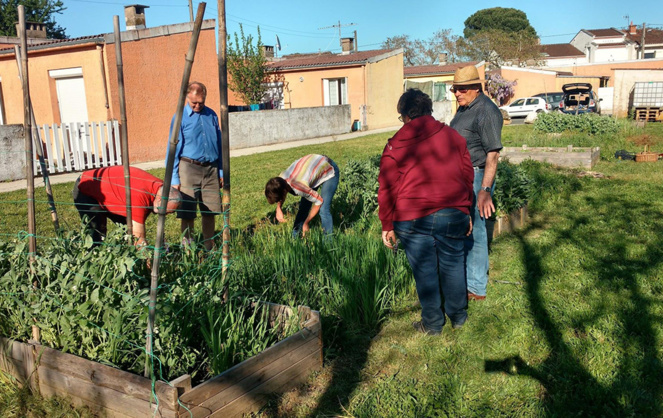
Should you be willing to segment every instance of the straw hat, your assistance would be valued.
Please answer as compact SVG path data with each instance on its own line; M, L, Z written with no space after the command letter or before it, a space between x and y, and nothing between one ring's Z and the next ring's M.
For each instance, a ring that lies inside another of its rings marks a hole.
M456 86L462 86L478 84L483 84L484 80L480 78L479 72L475 66L468 66L457 69L454 74L453 85Z

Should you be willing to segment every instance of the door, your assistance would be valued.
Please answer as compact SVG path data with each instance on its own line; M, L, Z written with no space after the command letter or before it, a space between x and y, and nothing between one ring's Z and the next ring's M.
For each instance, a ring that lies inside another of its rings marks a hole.
M69 148L72 152L71 159L77 169L83 169L87 161L91 151L88 149L84 126L88 119L84 80L82 76L76 76L56 78L55 80L61 123L66 126L66 130L69 141Z
M536 112L537 110L541 109L541 106L539 106L539 100L543 101L543 99L533 98L529 98L526 100L526 104L524 107L524 115L527 115L532 112Z

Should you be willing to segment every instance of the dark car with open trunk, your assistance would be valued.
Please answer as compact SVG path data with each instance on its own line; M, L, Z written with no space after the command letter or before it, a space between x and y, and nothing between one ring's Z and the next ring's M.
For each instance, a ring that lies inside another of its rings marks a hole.
M559 103L559 108L563 113L572 114L595 113L600 113L600 100L592 89L592 85L589 83L571 83L563 85L562 89L564 93L563 100Z

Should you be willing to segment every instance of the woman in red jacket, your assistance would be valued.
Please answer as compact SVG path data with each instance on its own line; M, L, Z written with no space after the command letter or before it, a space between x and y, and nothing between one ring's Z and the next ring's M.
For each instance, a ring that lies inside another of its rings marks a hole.
M469 212L472 202L474 173L465 139L454 130L432 117L432 102L429 96L419 90L409 89L400 97L397 108L404 125L387 143L382 154L380 165L378 200L383 242L389 248L395 248L397 237L403 246L413 271L418 295L422 309L421 321L414 322L413 327L418 331L433 335L440 334L447 314L454 328L460 328L467 319L467 300L464 259L464 239L471 229Z

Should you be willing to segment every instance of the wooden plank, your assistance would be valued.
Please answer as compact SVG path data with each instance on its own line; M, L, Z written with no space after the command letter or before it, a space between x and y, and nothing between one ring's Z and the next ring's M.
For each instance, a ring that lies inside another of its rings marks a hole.
M82 169L81 159L79 147L80 146L79 141L78 133L75 127L75 122L70 122L68 126L68 130L70 145L73 157L73 171L77 171Z
M26 383L29 385L33 392L38 392L39 389L38 384L38 375L37 371L35 367L36 353L33 345L29 344L23 344L23 349L25 354L25 358L24 365L25 369Z
M65 390L61 388L54 388L42 383L40 386L41 395L45 398L56 396L58 397L67 399L70 403L72 405L78 408L83 407L87 407L96 415L109 418L130 418L128 415L122 414L103 407L103 406L82 399L77 397L73 397Z
M94 157L92 137L90 134L90 123L86 122L82 124L85 138L84 140L86 145L86 169L90 169L94 167Z
M151 402L151 380L138 375L111 367L70 354L61 352L44 346L39 346L40 353L40 365L46 366L61 373L74 377L89 384L113 390L139 400ZM155 389L160 405L172 410L177 410L178 389L161 382L156 382Z
M48 173L55 173L55 164L57 161L57 155L53 151L53 144L51 140L49 130L50 132L49 126L46 124L42 126L44 134L43 135L44 139L47 149L46 163L48 167Z
M117 165L121 165L123 164L122 159L123 157L121 152L120 139L120 133L119 124L117 120L113 120L115 121L112 121L113 129L113 141L115 148L115 153L116 157Z
M43 387L42 392L48 393L50 388L56 388L59 393L73 400L78 398L88 404L94 404L117 413L130 417L138 418L152 416L153 410L149 401L141 400L131 396L106 387L94 385L87 381L82 380L76 377L59 371L42 364L38 369L40 385ZM175 417L176 413L173 410L165 408L160 402L159 407L159 412L155 416L171 417Z
M106 166L112 166L116 165L115 152L115 144L113 132L112 127L112 121L106 121L107 140L109 156L109 162Z
M323 365L319 362L321 348L317 339L309 339L304 345L300 346L272 362L265 365L261 369L225 388L202 402L198 405L193 405L181 400L184 405L189 408L194 417L205 417L210 413L220 409L240 398L244 397L246 393L268 382L276 376L289 369L311 355L315 355L318 360L319 366ZM292 386L287 385L281 390L286 390ZM313 369L309 369L302 372L310 373Z
M319 335L321 331L320 321L314 318L304 324L305 328L293 335L275 344L256 356L250 358L219 375L197 386L180 397L180 401L185 404L195 406L201 404L214 395L250 376L269 364L288 354L290 352L305 344L311 340L319 340Z
M187 374L185 374L169 382L173 387L177 388L178 395L180 396L184 393L192 389L192 385L191 376Z
M25 361L25 353L22 346L26 344L4 337L0 337L0 353L12 359L19 361Z
M71 160L71 152L70 152L68 136L66 126L62 123L58 128L58 132L62 139L63 150L64 166L64 171L68 172L72 171ZM58 125L54 125L55 128Z
M109 160L107 147L108 145L106 138L105 128L107 123L108 122L100 122L99 126L101 145L100 143L103 160L102 165L106 167L109 166Z
M95 122L86 125L86 134L89 133L93 146L94 158L93 167L98 169L101 165L100 158L100 151L98 137L97 133L98 131L98 124Z
M236 400L227 406L216 411L209 416L213 417L226 418L239 416L253 412L257 412L267 401L272 394L277 392L282 393L285 388L294 388L305 382L312 372L320 368L318 360L318 353L314 352L268 381L252 390L242 397Z

